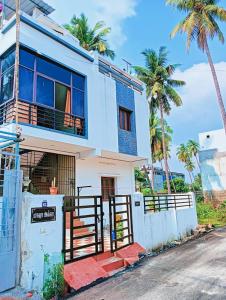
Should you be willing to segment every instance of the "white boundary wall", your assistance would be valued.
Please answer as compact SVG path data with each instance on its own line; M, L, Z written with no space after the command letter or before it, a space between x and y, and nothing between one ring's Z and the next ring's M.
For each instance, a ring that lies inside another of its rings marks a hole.
M54 196L48 195L35 195L28 193L23 194L22 210L21 233L21 281L20 279L21 286L27 290L41 290L43 285L44 263L44 254L50 254L48 255L56 254L60 255L62 250L62 214L63 196L61 195ZM56 207L56 221L37 223L31 223L31 208L35 208L42 207L43 201L47 201L48 207Z
M139 243L145 248L149 250L157 248L171 241L179 239L186 235L196 228L198 224L196 211L195 198L193 193L189 193L192 197L192 202L193 204L191 208L188 207L175 209L169 209L168 211L164 211L155 213L144 213L144 207L143 194L137 193L132 196L133 214L134 241ZM140 206L135 206L135 202L140 202Z

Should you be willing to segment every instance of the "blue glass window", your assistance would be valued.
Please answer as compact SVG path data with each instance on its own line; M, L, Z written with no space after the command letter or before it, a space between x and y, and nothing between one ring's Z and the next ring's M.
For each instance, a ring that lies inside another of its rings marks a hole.
M34 76L33 71L30 70L20 66L19 77L19 97L21 100L25 100L31 102L33 101L33 78Z
M14 68L10 68L9 70L5 71L1 78L1 87L0 92L1 90L0 97L0 101L1 103L9 100L13 98L14 79Z
M69 85L71 84L71 72L68 71L54 64L40 58L37 58L37 72L41 73L53 79Z
M72 82L73 86L74 87L83 91L85 90L85 77L77 74L73 74L72 78Z
M46 106L54 107L54 82L50 80L40 76L37 76L37 92L36 101L41 104L48 105Z
M2 73L4 73L4 72L15 64L15 51L14 51L10 53L6 56L2 58L2 63L1 61L2 69Z
M20 50L20 65L26 66L27 67L33 70L34 70L34 68L35 56L32 54L24 50Z
M76 89L73 89L73 91L72 112L73 114L80 117L84 117L84 92Z

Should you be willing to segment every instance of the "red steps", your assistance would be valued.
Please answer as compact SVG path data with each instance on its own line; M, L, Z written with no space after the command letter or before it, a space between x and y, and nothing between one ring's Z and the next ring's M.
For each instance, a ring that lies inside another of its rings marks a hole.
M64 271L65 276L65 280L71 288L77 290L90 284L98 280L99 279L109 277L125 269L126 266L133 264L139 260L139 255L146 250L137 243L134 244L126 247L114 253L114 254L109 251L103 253L98 255L91 258L88 258L66 265Z

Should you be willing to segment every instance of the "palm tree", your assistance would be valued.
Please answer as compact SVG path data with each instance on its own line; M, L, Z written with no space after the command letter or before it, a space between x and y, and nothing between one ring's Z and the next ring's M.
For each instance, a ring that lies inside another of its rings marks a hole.
M185 167L189 174L190 179L191 183L191 187L193 182L192 176L193 178L193 172L195 168L195 166L193 162L189 159L189 161L188 159L185 163Z
M150 141L151 145L152 163L152 172L151 181L152 189L154 192L154 168L153 164L158 161L161 162L163 159L163 152L162 135L162 131L161 122L156 113L152 113L150 117L149 123L150 129ZM165 133L165 138L167 150L167 157L169 157L170 153L170 144L172 140L172 135L173 131L171 127L167 124L167 123L164 119Z
M192 154L191 155L195 157L197 164L199 168L200 171L200 164L198 158L199 148L200 150L199 144L193 140L189 140L187 144L188 151Z
M177 154L176 152L179 161L183 163L185 163L191 159L190 155L191 155L189 151L188 150L187 146L183 144L181 144L177 149Z
M198 46L202 51L206 53L212 74L216 91L219 106L224 126L225 134L226 132L226 115L225 108L216 72L211 55L208 43L208 38L212 39L217 36L220 42L224 43L224 36L217 23L218 20L222 21L226 21L226 11L224 8L217 5L218 1L219 0L166 0L166 3L171 5L175 7L180 11L187 13L185 17L179 24L178 23L172 32L170 37L174 37L178 32L187 34L187 48L189 51L192 40L196 40Z
M83 14L81 14L80 17L73 16L69 24L64 25L65 28L74 36L79 40L80 44L80 46L87 50L88 51L96 51L100 53L101 55L111 57L109 58L114 59L115 55L115 52L109 48L109 45L106 39L106 36L111 32L111 28L109 27L105 27L105 23L102 21L97 22L93 28L90 27L88 23L88 18Z
M162 140L163 152L165 168L167 185L169 195L171 192L169 177L166 142L165 139L165 134L164 113L169 114L171 107L171 102L177 106L181 106L182 102L181 98L174 88L175 87L183 86L185 83L184 81L173 79L172 76L174 72L178 65L174 65L168 64L167 55L168 57L168 52L165 47L160 47L158 54L154 50L148 49L142 53L145 58L145 67L135 66L134 68L137 74L138 78L146 84L147 95L151 109L155 108L159 109L160 113L161 126L162 130Z

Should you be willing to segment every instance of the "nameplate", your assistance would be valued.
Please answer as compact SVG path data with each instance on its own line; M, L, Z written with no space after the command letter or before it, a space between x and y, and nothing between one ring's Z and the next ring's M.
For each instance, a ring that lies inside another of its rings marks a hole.
M140 201L135 201L135 206L137 207L141 206L141 205Z
M47 222L56 221L56 207L39 207L37 208L31 208L31 223L36 223Z

